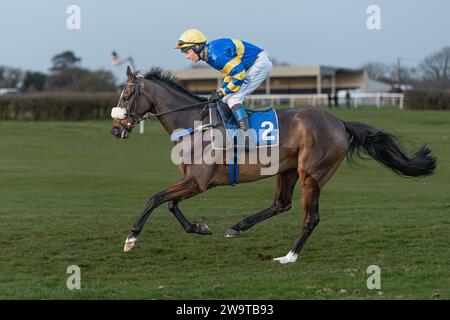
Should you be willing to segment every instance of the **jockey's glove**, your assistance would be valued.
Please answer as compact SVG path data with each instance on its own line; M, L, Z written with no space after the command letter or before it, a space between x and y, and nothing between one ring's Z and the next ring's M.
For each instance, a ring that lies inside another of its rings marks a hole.
M214 90L211 94L208 100L210 102L216 102L220 100L224 97L224 93L220 90Z

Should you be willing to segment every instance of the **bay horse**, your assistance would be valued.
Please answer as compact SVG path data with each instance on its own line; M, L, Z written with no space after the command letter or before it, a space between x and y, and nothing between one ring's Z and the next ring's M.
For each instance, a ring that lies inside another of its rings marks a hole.
M294 188L299 179L301 187L301 201L304 213L303 227L291 250L284 256L273 259L283 264L295 262L310 235L319 222L319 199L321 191L345 158L353 161L362 156L361 151L368 154L381 164L402 176L421 177L431 175L436 167L436 159L427 146L423 146L410 156L404 152L397 141L396 137L365 124L340 120L331 114L316 107L277 109L279 125L279 163L278 170L275 174L276 186L275 197L270 207L249 216L229 228L226 233L225 237L234 237L260 222L287 211L291 208ZM173 75L158 68L154 68L144 76L138 77L127 67L127 80L118 103L118 108L123 111L123 116L114 119L111 132L115 137L124 139L129 137L134 127L149 113L154 113L167 133L171 134L178 128L191 128L195 120L201 120L207 100L191 94L177 83ZM168 188L150 197L142 213L134 223L124 245L125 253L134 247L146 221L155 208L168 201L168 210L173 214L186 232L206 235L212 232L206 224L194 224L185 217L178 206L180 201L197 195L211 188L229 184L227 164L182 164L178 166L183 177ZM239 166L239 182L244 183L256 181L269 176L260 174L263 164L243 164Z

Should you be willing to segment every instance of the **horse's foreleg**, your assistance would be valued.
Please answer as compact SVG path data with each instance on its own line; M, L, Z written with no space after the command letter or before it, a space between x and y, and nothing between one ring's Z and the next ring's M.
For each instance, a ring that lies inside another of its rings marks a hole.
M199 223L195 224L188 220L181 211L178 206L178 201L169 201L169 211L171 211L187 233L195 233L208 235L212 234L211 230L209 228L206 224L203 224Z
M274 201L270 207L257 213L245 218L237 224L228 229L224 237L235 237L242 231L247 230L256 224L283 212L287 211L291 208L292 202L292 196L295 185L298 179L298 173L296 169L292 169L280 174L276 177L277 187L276 193Z
M195 178L185 176L175 184L163 191L152 196L147 203L145 208L143 212L136 221L133 226L130 234L127 238L125 242L124 251L126 252L130 250L134 247L137 240L137 237L140 233L146 221L155 208L164 203L170 201L177 200L177 201L191 197L201 192L201 190L198 186Z
M304 223L302 232L299 236L293 247L286 256L273 259L283 264L296 261L299 253L304 246L308 238L316 226L319 222L319 206L320 188L315 179L303 170L301 171L302 195L302 204L304 211Z

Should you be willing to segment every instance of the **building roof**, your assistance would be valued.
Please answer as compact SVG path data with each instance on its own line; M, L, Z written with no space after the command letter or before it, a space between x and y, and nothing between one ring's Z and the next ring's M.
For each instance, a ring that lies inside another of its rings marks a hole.
M316 65L310 66L274 66L271 77L280 77L284 78L291 77L314 77L319 75L326 76L333 76L336 72L353 73L360 73L364 71L363 69L352 69L336 67ZM219 79L223 77L220 72L212 68L204 67L199 68L194 68L171 70L172 73L180 80L196 80Z

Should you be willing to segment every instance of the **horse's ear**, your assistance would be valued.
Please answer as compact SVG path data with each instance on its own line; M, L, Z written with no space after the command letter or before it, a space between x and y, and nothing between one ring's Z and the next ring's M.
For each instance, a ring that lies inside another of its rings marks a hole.
M133 73L130 67L131 66L127 66L126 74L127 76L128 81L133 81L137 78L136 77Z

